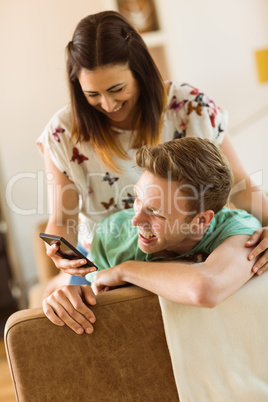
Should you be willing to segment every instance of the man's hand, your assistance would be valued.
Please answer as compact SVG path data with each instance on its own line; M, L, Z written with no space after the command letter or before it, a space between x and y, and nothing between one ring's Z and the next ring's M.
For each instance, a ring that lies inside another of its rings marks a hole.
M112 268L106 269L101 271L96 274L94 278L94 282L92 284L92 290L93 288L95 294L101 293L109 290L116 287L122 286L126 284L126 282L122 280L120 271L120 267L119 265Z
M45 314L50 321L56 325L63 326L65 324L78 334L82 334L85 330L86 334L91 334L94 330L92 325L96 320L95 316L91 310L86 305L83 300L85 300L88 304L95 305L96 301L95 297L90 285L68 285L56 290L46 298L43 300L43 309Z

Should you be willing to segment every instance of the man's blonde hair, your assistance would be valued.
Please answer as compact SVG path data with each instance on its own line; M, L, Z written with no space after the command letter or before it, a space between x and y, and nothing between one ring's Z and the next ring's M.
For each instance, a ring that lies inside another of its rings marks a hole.
M179 187L182 193L188 200L189 212L194 211L197 213L212 210L216 213L225 205L228 199L233 182L233 177L231 169L226 159L218 147L206 139L186 137L187 138L176 139L154 146L144 146L137 151L136 156L136 162L138 166L148 171L158 177L167 179L178 182Z

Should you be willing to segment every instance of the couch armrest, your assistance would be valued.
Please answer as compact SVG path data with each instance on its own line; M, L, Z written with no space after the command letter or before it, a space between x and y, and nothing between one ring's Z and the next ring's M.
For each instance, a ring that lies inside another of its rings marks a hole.
M167 347L158 297L151 293L135 286L130 286L117 289L101 294L97 298L97 304L91 307L97 319L94 328L94 333L90 335L84 334L78 335L66 326L60 327L53 325L45 316L41 308L20 311L13 314L7 321L5 331L5 345L16 394L18 401L60 401L123 401L179 401L169 354Z

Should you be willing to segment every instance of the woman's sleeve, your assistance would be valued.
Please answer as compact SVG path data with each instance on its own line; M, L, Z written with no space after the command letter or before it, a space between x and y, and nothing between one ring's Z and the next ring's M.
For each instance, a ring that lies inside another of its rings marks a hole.
M228 119L228 113L215 104L215 102L204 93L195 87L188 84L171 83L168 101L167 110L168 119L173 121L173 138L181 138L186 136L206 138L218 145L222 143L224 135L227 131Z
M55 114L46 126L44 130L37 140L37 144L42 155L44 151L44 148L48 148L50 151L50 156L53 162L58 169L62 172L69 176L69 171L72 148L71 137L71 131L72 127L71 116L70 112L69 107L65 107Z

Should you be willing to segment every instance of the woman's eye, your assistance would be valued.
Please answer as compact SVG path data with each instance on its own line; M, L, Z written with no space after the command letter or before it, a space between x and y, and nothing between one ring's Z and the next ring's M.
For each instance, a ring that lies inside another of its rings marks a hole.
M117 93L123 90L123 88L121 88L119 89L110 91L110 92L115 93Z

